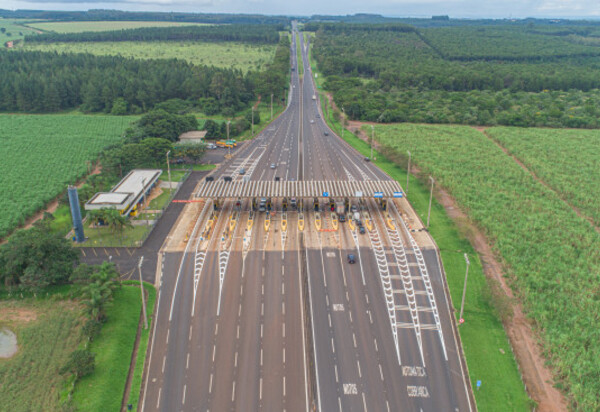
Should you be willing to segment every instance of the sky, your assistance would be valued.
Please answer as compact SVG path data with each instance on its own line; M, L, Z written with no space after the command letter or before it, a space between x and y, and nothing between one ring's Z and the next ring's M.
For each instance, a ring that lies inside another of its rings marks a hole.
M113 9L132 11L147 11L217 13L251 13L273 15L287 15L308 16L316 14L342 15L360 13L372 13L396 17L429 17L433 15L448 15L455 18L523 18L527 17L600 18L600 1L596 0L368 0L200 0L92 0L85 2L76 0L0 0L0 8L9 9L66 10Z

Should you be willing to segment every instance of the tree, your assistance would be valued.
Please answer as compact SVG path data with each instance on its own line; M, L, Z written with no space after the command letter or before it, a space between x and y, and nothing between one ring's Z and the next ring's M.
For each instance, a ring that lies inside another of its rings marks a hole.
M119 97L114 100L114 101L112 105L111 114L114 115L126 115L128 112L128 105L127 101L123 98Z
M105 262L100 265L92 268L86 267L76 273L78 284L83 285L80 290L82 296L87 309L87 313L90 318L97 321L103 321L105 317L105 309L108 302L112 300L113 292L117 286L117 280L119 275L113 263Z
M68 362L61 368L60 372L63 374L67 373L71 373L76 376L76 380L82 377L90 374L94 371L95 367L95 354L87 349L75 349L70 355Z
M19 285L24 279L26 287L38 288L47 285L64 284L72 274L74 266L79 261L79 254L66 239L59 235L54 234L49 227L49 222L41 220L30 229L20 230L10 237L6 243L0 247L0 280L7 286Z
M223 138L221 127L218 123L210 119L205 122L204 127L204 128L207 132L206 137L206 139L214 139L214 140L218 139Z

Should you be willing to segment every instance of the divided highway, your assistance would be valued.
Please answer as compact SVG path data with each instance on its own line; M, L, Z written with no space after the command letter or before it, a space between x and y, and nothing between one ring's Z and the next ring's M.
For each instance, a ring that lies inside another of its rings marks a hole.
M459 353L438 256L432 242L424 241L426 234L413 232L407 221L408 202L390 202L386 213L374 199L365 198L358 206L368 231L361 235L352 222L337 223L329 212L313 213L312 199L305 199L303 218L306 226L301 230L298 211L282 212L281 199L274 199L274 214L250 212L250 200L243 200L239 209L233 199L225 200L214 213L212 199L204 203L194 220L184 249L163 253L157 311L141 397L141 410L148 411L413 411L469 411L475 409L470 388ZM293 70L287 109L261 134L243 146L212 175L217 179L228 175L237 180L387 180L388 176L357 153L330 130L323 120L312 80L303 37L294 29L291 54L294 68L304 64L304 79ZM296 62L296 36L300 36L302 62ZM357 264L348 264L347 254L355 254ZM322 228L317 230L319 217Z

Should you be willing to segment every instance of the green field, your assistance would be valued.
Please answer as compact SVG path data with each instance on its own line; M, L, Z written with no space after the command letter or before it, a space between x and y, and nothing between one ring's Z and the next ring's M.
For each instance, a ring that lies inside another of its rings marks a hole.
M66 377L59 374L59 369L64 366L70 354L81 342L80 330L83 323L81 317L82 307L71 301L58 301L51 299L36 299L31 298L0 300L0 326L8 327L17 334L19 351L13 358L0 360L0 388L1 410L17 412L24 411L61 411L61 392L66 392L67 388Z
M71 33L121 30L128 29L134 29L144 27L176 27L194 25L206 25L201 23L170 22L164 21L83 21L77 22L44 22L28 24L28 26L44 31L51 31L61 33Z
M11 41L22 39L26 35L35 34L37 31L31 28L22 25L22 23L30 20L12 19L4 19L0 18L0 29L3 28L6 29L5 32L0 31L0 47L4 47L4 45L7 41Z
M484 274L478 255L446 213L443 207L434 201L431 213L431 221L430 232L439 246L453 305L458 305L461 299L465 270L464 252L470 256L469 283L466 298L464 317L467 321L459 329L460 336L468 367L472 386L475 387L476 381L480 380L485 384L480 391L474 391L478 409L482 411L531 411L531 403L524 388L517 365L513 356L494 301L501 301L492 291ZM411 177L409 196L411 204L422 220L426 220L429 200L429 187L427 182L422 183ZM374 152L376 159L375 164L404 186L406 180L406 169L387 159L382 153ZM370 146L346 130L343 138L365 156L370 156ZM328 123L338 135L342 132L340 123L333 120L332 116L325 116ZM325 104L326 100L323 96L320 101Z
M255 45L232 42L222 42L216 43L204 42L125 42L88 42L33 44L25 44L24 50L55 51L62 53L88 53L96 55L117 55L139 59L171 59L175 58L182 59L194 64L239 69L245 72L249 70L258 70L266 64L271 62L275 54L276 45Z
M487 129L486 133L498 142L546 183L559 193L561 197L581 211L584 215L592 218L596 226L600 226L600 173L600 131L594 130L567 130L504 128L498 127Z
M132 118L122 117L73 115L0 115L0 144L2 148L0 166L0 189L3 193L0 197L0 237L3 237L17 226L23 224L26 218L44 208L46 204L65 190L68 184L73 183L87 173L87 162L95 160L103 147L120 140L122 132L132 122Z
M595 286L600 282L600 236L552 191L534 179L492 141L475 129L458 126L430 126L403 124L375 127L377 140L402 159L407 150L411 151L413 161L425 175L431 174L439 185L446 188L489 239L494 249L502 258L506 275L541 337L545 354L557 380L557 385L565 391L572 406L579 410L597 410L600 406L600 380L592 378L600 369L597 322L600 304ZM575 175L580 179L582 190L592 190L593 182L583 169Z

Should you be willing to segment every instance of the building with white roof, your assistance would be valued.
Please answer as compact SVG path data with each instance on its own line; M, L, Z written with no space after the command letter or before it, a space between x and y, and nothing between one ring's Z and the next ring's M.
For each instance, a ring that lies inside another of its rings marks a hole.
M100 192L95 194L85 205L85 210L92 210L109 208L118 210L123 214L137 213L138 206L150 192L155 185L162 172L160 169L135 169L128 173L118 184L114 186L110 192Z

